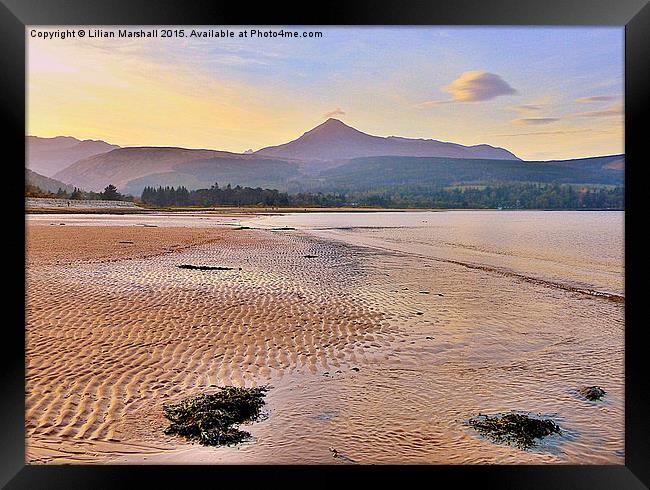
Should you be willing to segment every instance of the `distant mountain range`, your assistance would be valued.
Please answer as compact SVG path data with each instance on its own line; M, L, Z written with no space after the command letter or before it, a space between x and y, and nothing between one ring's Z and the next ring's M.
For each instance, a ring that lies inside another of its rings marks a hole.
M622 184L624 171L624 155L550 162L524 162L507 150L487 145L466 146L433 140L372 136L357 130L336 119L329 119L291 142L244 153L169 147L120 147L101 141L82 141L67 137L55 138L28 137L28 167L37 172L88 191L100 191L108 184L115 184L121 192L139 195L145 186L185 186L189 189L209 187L213 183L274 188L284 191L304 191L357 190L375 187L414 185L446 185L458 183L522 181L606 184Z
M50 177L79 160L89 156L107 152L120 147L100 140L79 140L73 137L63 136L51 138L43 138L35 136L26 136L26 166L39 174Z

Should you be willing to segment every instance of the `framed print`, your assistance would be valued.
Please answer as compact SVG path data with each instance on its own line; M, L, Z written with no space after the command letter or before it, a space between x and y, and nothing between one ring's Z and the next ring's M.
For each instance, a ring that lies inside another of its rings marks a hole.
M433 478L497 488L647 488L647 403L638 245L643 243L641 129L647 105L650 7L640 0L613 4L584 0L554 5L464 1L446 5L350 3L315 14L280 8L148 1L104 2L2 0L3 109L10 212L18 231L7 233L17 278L7 280L7 308L16 314L6 323L2 484L10 488L103 488L147 484L179 485L198 476L213 484L264 484L272 477L332 480Z

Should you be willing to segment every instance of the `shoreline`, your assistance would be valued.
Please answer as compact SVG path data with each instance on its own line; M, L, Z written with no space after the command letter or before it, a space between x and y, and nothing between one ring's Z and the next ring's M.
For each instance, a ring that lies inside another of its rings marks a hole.
M246 207L226 207L222 208L142 208L135 210L117 210L97 208L79 209L54 208L26 209L24 214L109 214L113 215L134 214L150 214L173 213L179 214L196 212L210 214L226 215L235 213L246 214L279 214L302 213L362 213L393 212L397 213L410 212L436 212L459 211L533 211L556 212L625 212L625 209L601 209L597 208L563 209L549 209L519 208L515 209L481 208L343 208L268 208Z

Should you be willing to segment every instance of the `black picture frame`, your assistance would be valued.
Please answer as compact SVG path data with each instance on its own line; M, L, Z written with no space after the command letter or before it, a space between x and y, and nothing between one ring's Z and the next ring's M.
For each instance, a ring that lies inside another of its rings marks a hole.
M642 247L643 194L641 169L644 165L642 122L646 120L650 89L650 7L647 0L571 0L548 2L525 0L457 0L444 3L434 2L348 1L333 5L319 3L281 6L274 2L256 5L240 2L143 0L0 0L0 49L3 69L0 73L0 116L3 120L4 169L8 178L5 184L7 214L16 228L4 238L10 254L5 265L6 310L15 313L3 325L0 413L1 433L0 485L10 488L112 488L139 484L149 486L180 486L199 478L214 486L226 484L247 485L284 483L286 479L305 479L304 483L369 483L369 479L415 484L419 481L431 485L473 485L485 488L578 488L601 489L646 488L650 485L649 398L650 387L645 372L644 323L640 314ZM626 157L625 234L626 290L625 377L625 466L579 466L559 465L537 466L302 467L144 466L37 466L25 464L24 403L25 388L24 287L24 230L24 198L20 184L23 178L25 123L25 25L340 25L625 25L625 149ZM7 275L8 264L13 275Z

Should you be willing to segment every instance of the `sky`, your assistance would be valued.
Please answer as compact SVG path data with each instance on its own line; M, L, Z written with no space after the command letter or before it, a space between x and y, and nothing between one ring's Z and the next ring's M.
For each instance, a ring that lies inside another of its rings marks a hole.
M186 36L166 38L117 38L118 27L97 27L106 32L115 32L116 38L90 38L91 26L40 27L27 27L27 134L45 137L64 135L84 139L98 139L124 146L173 146L242 152L291 141L331 116L372 135L435 139L468 145L483 144L504 147L526 160L566 159L624 152L624 31L622 27L289 27L284 30L323 33L321 38L239 37L240 31L250 33L251 27L180 27ZM234 31L235 38L189 38L192 28L203 33L210 29ZM35 36L65 31L83 29L86 36L44 38ZM128 31L152 31L155 27L130 27ZM258 27L259 31L281 31L281 27Z

